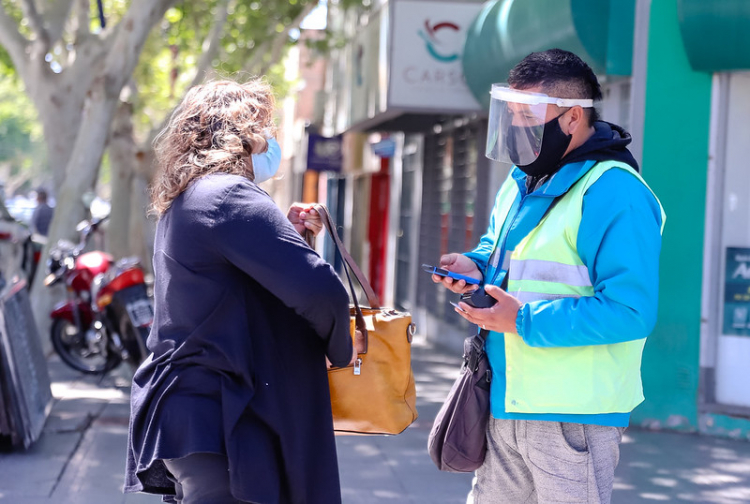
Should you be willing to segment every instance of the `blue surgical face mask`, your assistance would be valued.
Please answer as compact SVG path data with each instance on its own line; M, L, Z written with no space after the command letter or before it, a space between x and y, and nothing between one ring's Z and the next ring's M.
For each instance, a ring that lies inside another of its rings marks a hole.
M260 154L251 154L255 183L261 183L275 176L280 166L281 156L280 146L274 138L269 138L267 151Z

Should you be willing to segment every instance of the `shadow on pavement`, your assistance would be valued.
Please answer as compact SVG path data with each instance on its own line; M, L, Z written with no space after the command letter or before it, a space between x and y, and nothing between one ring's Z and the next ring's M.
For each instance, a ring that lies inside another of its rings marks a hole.
M613 504L623 504L651 502L750 503L750 442L679 433L630 429L626 433L621 449L621 459L617 470L613 498Z
M75 504L112 503L119 504L158 503L159 497L142 494L122 495L122 488L129 407L130 372L123 366L102 380L70 371L58 359L49 360L55 403L41 439L26 452L0 453L0 503L24 504L55 503ZM461 356L416 339L413 350L413 365L417 387L419 419L399 436L338 436L337 441L343 500L344 504L461 504L465 502L473 474L440 473L432 464L426 446L433 420L459 371ZM750 502L750 443L705 436L631 429L625 433L612 502L618 504L672 502L723 504Z

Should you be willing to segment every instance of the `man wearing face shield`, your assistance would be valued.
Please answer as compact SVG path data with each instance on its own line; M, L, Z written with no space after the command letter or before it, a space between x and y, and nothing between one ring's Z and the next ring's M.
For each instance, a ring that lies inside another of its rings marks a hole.
M577 502L609 503L622 434L629 421L630 413L643 399L639 364L644 344L656 321L661 234L666 218L659 201L640 175L638 165L627 148L632 137L620 127L600 120L593 104L601 98L600 86L593 71L577 55L557 49L527 55L510 73L507 85L494 85L488 126L487 157L515 165L497 195L487 232L472 252L441 256L440 267L481 280L486 292L498 301L491 308L479 309L460 302L463 317L489 332L486 348L492 370L487 455L474 480L468 503ZM433 276L433 280L460 294L475 289L464 282Z

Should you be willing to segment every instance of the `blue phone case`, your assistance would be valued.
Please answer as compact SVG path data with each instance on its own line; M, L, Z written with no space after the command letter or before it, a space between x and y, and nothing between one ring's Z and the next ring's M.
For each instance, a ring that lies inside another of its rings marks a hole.
M459 280L464 280L467 284L478 285L480 284L480 281L474 278L459 274L451 272L447 270L430 265L426 264L423 264L422 267L423 270L431 274L435 274L441 276L447 276L454 279Z

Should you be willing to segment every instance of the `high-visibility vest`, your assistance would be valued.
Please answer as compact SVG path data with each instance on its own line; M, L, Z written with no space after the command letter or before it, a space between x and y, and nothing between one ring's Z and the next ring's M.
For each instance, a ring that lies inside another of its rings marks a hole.
M530 347L517 334L505 333L506 373L505 411L516 413L600 414L629 412L644 400L640 372L642 352L646 338L620 343L574 347ZM583 198L587 190L606 171L613 168L623 169L648 186L633 168L620 162L608 161L597 163L571 187L542 220L512 251L507 251L504 264L509 266L508 292L523 302L594 296L594 290L587 267L583 263L577 251L577 237L582 216ZM501 191L509 192L501 200L513 202L518 189L514 180L509 177ZM504 222L509 206L499 210L506 213L497 222ZM659 201L662 217L662 232L666 217Z

